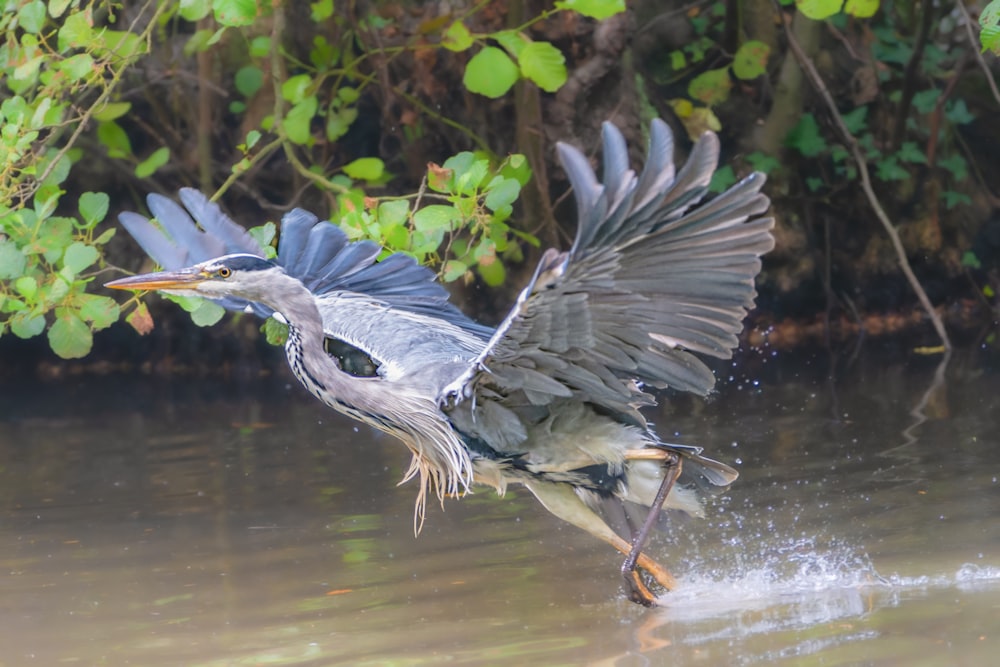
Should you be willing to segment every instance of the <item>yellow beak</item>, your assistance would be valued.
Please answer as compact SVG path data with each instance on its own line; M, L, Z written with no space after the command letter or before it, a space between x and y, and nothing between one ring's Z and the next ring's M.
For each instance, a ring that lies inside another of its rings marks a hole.
M195 290L199 284L205 281L208 277L203 271L196 269L183 269L178 271L168 271L144 274L115 280L105 284L108 288L131 290Z

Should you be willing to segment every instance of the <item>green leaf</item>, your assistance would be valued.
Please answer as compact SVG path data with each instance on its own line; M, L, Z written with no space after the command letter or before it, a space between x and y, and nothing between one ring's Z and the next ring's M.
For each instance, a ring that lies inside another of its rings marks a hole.
M254 95L263 85L263 73L261 69L254 65L247 65L239 69L234 76L234 83L237 90L243 96L248 98Z
M806 180L807 187L810 192L817 192L823 187L824 183L823 179L816 177L807 177Z
M288 79L281 85L282 98L293 104L297 104L306 98L306 94L313 81L312 77L307 74L299 74Z
M27 306L24 301L5 295L0 291L0 312L8 313L26 310Z
M771 174L781 167L781 162L773 156L764 153L760 151L754 151L746 156L746 160L755 171L759 171L767 174Z
M377 209L377 218L380 224L384 226L389 225L402 226L407 222L409 214L409 202L405 200L390 200L379 204ZM403 244L399 244L395 247L399 247Z
M210 42L216 33L207 29L200 29L191 34L185 43L182 50L184 56L191 57L206 50L211 46Z
M313 39L313 47L309 53L310 61L316 69L323 71L335 66L339 61L341 53L338 48L330 44L324 36L320 35L316 35Z
M961 261L961 265L967 267L977 269L982 268L982 264L976 254L970 250L962 254Z
M921 164L927 164L926 154L920 150L914 141L904 142L900 148L895 154L901 161L905 162Z
M964 99L958 99L953 102L949 101L945 106L945 116L951 122L956 125L961 125L970 123L975 120L975 116L971 114Z
M405 224L389 224L380 220L380 224L382 232L381 239L383 247L388 251L404 250L409 248L410 244L410 230Z
M415 229L421 232L435 232L439 230L447 231L451 230L454 223L458 221L461 217L458 212L453 206L443 205L430 205L422 208L413 214L413 221Z
M532 42L523 48L518 57L521 73L528 79L532 81L543 90L550 93L555 92L566 82L567 74L564 57L561 51L548 42Z
M40 0L33 0L21 6L18 12L18 23L26 32L34 34L40 33L45 23L46 13L46 8L45 3Z
M48 340L53 351L59 356L65 359L81 358L89 353L92 347L93 337L90 328L71 309L62 308L57 310L57 315L48 333Z
M474 195L489 175L489 161L486 159L475 159L465 172L456 170L454 179L455 189L458 193L469 195Z
M484 203L489 210L496 211L502 207L513 205L520 193L521 186L519 182L512 178L506 178L498 177L493 180L488 188Z
M472 35L461 21L455 21L447 30L442 37L441 44L449 50L457 52L465 51L473 45L474 39Z
M114 299L105 296L88 294L81 294L77 299L79 306L79 316L85 320L90 322L94 330L100 330L108 327L119 319L120 307Z
M135 173L138 178L147 178L168 162L170 157L170 149L166 147L161 147L155 151L145 160L139 163L135 169Z
M515 58L519 58L522 51L527 45L531 43L527 38L520 33L512 30L504 30L489 35L496 41L510 54Z
M556 8L564 10L571 10L593 19L602 20L625 11L625 0L560 0L555 3Z
M94 61L92 56L88 53L79 53L63 60L58 63L58 69L64 72L74 81L82 80L94 71Z
M947 209L951 209L958 205L971 205L972 201L968 195L951 190L946 190L943 195Z
M283 346L288 337L288 326L271 317L266 320L262 326L262 331L264 332L266 341L272 345Z
M98 110L93 113L93 118L100 122L107 122L112 121L126 114L131 108L131 102L117 102L115 103L108 103Z
M50 282L40 287L39 296L41 301L50 306L60 303L69 293L71 285L75 283L75 274L68 267L62 267Z
M50 16L57 19L61 17L70 4L71 0L50 0L48 9Z
M530 166L526 157L522 154L510 154L501 168L500 173L502 176L515 179L522 187L530 181L532 174Z
M866 115L867 117L868 105L857 108L848 113L842 115L842 120L850 133L857 135L867 127Z
M335 141L346 134L357 117L358 113L357 109L353 107L348 107L335 111L333 110L329 111L327 116L326 131L327 139L331 142Z
M468 266L463 262L456 260L448 260L443 267L442 277L445 282L452 282L463 276L468 270Z
M873 16L880 6L880 0L847 0L844 9L846 14L859 18L869 18Z
M937 160L937 166L943 168L951 173L952 177L957 181L964 181L968 174L968 165L965 159L956 152L948 157ZM3 262L0 262L1 267Z
M109 156L113 158L120 158L130 156L132 152L130 141L127 134L123 128L114 121L99 123L97 131L98 140L107 148Z
M728 68L718 68L720 69L709 70L695 77L688 86L688 93L690 97L703 103L709 107L723 102L728 99L732 84Z
M78 47L87 48L93 40L93 31L89 12L80 11L69 14L58 31L58 48L60 52L65 52L73 48Z
M38 285L36 279L30 276L22 276L15 281L14 284L15 290L24 297L29 302L33 301L38 289Z
M247 150L252 149L259 141L262 135L258 130L250 130L247 134L245 144Z
M815 20L823 20L839 12L844 0L794 0L799 11L808 18Z
M25 271L27 259L14 242L0 236L0 279L14 279L20 277Z
M213 0L213 7L215 19L224 27L238 27L251 25L258 16L258 5L256 0Z
M52 217L43 222L35 239L31 246L32 251L44 254L47 261L53 262L62 257L66 249L72 242L74 220L61 217Z
M59 200L63 192L58 186L52 185L46 185L41 187L36 191L33 204L37 219L45 219L52 215L58 205Z
M363 180L372 181L380 179L384 172L384 164L381 159L374 157L363 157L355 160L343 166L342 170L351 178L357 180Z
M262 35L253 38L250 42L250 48L249 53L251 57L258 58L265 58L270 54L272 46L271 37Z
M202 327L212 326L220 320L225 313L225 309L221 306L209 300L201 299L201 302L195 310L191 312L191 319L197 326Z
M211 10L211 0L180 0L179 13L184 20L191 22L196 22L206 17Z
M295 143L305 145L312 139L311 130L311 122L316 113L318 106L318 99L312 95L294 106L286 115L282 123L283 129L290 140Z
M785 139L785 146L797 149L804 157L816 157L827 149L826 141L819 132L819 128L814 116L810 114L804 114L796 126L791 129Z
M911 103L914 109L921 113L929 113L934 110L941 94L938 90L933 88L918 92L913 97Z
M490 98L498 98L507 93L517 80L519 75L519 69L506 53L497 47L486 47L469 60L463 78L463 83L470 92L480 94Z
M766 73L766 67L770 49L766 43L754 40L750 40L742 44L734 57L733 64L733 73L738 79L750 81Z
M272 258L277 255L274 249L272 243L276 235L276 225L272 222L268 222L262 225L253 227L247 230L250 235L260 246L264 250L265 254L268 258Z
M117 231L117 229L113 227L107 229L103 232L93 241L93 245L97 246L105 244L112 238L113 238Z
M45 324L45 318L40 314L25 310L16 312L11 316L8 322L12 333L23 339L28 339L38 335L44 330Z
M78 241L73 243L67 248L63 257L63 262L64 266L71 270L74 275L77 275L97 261L99 254L95 248Z
M320 0L316 2L310 3L311 13L311 21L314 23L319 23L326 20L332 16L334 11L333 0Z
M486 264L481 263L476 266L478 272L486 284L492 287L500 286L504 283L506 276L506 271L503 262L495 260Z
M82 218L88 227L92 227L101 221L106 217L109 206L109 198L107 194L103 192L85 192L80 197L78 201L78 208Z
M901 181L909 178L909 173L906 169L899 165L897 158L894 156L889 156L877 162L876 177L883 181Z
M736 182L736 175L731 165L724 165L715 171L711 179L709 186L709 192L716 193L721 193L727 189Z

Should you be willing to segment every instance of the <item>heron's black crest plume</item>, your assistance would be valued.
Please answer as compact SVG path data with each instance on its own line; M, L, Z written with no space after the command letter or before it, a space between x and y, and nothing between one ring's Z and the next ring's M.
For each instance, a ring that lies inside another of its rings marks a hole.
M248 254L235 254L224 258L223 263L229 268L234 271L262 271L271 269L278 265L274 262L270 261L260 257Z

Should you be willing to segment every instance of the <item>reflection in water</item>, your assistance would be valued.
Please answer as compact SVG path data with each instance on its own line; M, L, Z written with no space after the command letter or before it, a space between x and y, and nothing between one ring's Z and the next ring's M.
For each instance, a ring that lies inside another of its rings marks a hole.
M144 380L82 381L78 386L4 389L0 418L0 665L53 664L231 665L646 664L769 664L810 660L820 664L988 664L999 649L1000 509L997 383L980 360L956 364L919 425L910 413L927 391L935 369L900 366L852 368L835 387L807 376L812 361L768 362L756 382L733 378L709 404L682 396L664 407L658 419L677 440L707 445L711 454L739 464L743 477L701 522L675 516L653 547L684 583L656 610L644 610L624 600L615 575L618 555L538 508L533 499L515 489L501 500L487 490L431 511L423 535L412 537L412 487L395 487L408 455L393 442L331 414L294 389L272 389L178 380L170 400Z

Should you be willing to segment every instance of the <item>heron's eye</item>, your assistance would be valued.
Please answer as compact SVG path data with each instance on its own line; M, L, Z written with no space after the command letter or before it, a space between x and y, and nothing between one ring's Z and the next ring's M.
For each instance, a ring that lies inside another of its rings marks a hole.
M222 278L229 278L232 272L230 268L226 267L222 267L217 270L217 275Z

